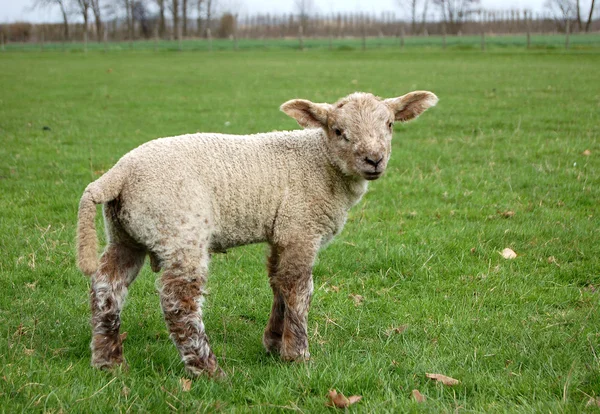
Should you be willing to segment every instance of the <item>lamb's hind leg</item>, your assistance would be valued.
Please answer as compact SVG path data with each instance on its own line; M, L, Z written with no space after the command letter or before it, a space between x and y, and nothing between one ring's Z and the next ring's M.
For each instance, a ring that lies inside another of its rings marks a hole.
M121 320L120 315L127 292L128 286L133 282L144 262L145 256L145 251L122 243L111 243L107 247L100 260L99 270L92 277L91 283L90 300L92 315L92 340L91 344L92 356L92 365L98 368L109 368L124 362L122 347L122 340L119 334Z
M208 266L208 253L204 251L200 252L185 251L174 255L178 259L162 260L164 271L161 280L160 296L161 304L170 335L178 350L187 370L194 375L219 373L216 358L210 348L202 319L202 305Z

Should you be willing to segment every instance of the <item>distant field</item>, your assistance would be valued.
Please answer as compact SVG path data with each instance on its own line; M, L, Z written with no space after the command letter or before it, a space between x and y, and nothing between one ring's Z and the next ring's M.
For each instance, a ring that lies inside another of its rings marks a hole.
M195 54L170 52L176 43L161 43L161 51L109 53L7 52L0 57L0 412L249 412L324 412L328 389L364 397L350 412L597 412L600 395L600 106L598 37L573 36L571 43L590 50L563 51L559 35L548 49L531 51L495 46L487 53L478 52L478 38L469 38L470 50L457 45L446 51L436 50L440 38L412 39L429 43L407 46L403 52L390 48L328 51L326 43L304 53L278 46L267 50ZM88 282L74 267L74 241L77 204L83 189L129 150L153 138L199 131L245 133L296 128L294 121L277 110L281 103L296 96L326 103L359 89L387 97L418 89L433 90L441 103L411 124L396 126L390 169L351 212L344 233L321 254L314 270L315 294L309 320L312 361L293 365L265 355L260 342L272 300L264 266L264 246L247 246L213 257L205 321L214 351L229 378L223 381L196 379L187 393L179 383L186 374L164 326L155 287L156 275L146 266L132 287L122 318L128 371L100 372L90 368ZM447 388L426 378L425 373L440 373L458 379L461 384ZM519 256L506 261L498 252L509 247ZM410 395L417 388L428 400L417 404ZM523 42L522 37L497 37L508 42ZM184 42L186 48L200 48L203 42ZM353 40L348 47L360 49L360 40ZM369 40L375 44L396 39Z
M149 41L121 42L108 42L106 46L101 42L88 42L87 48L91 51L95 50L120 51L180 50L180 43L176 41L161 40L157 42L150 40ZM239 39L237 46L239 50L262 50L299 49L299 41L294 37L284 39ZM350 50L363 48L363 40L359 38L332 38L331 42L326 38L303 38L303 45L304 49L317 49ZM41 46L45 50L84 51L84 46L83 42L54 43L46 43L42 46L38 43L11 43L6 46L6 51L40 51ZM190 39L181 42L181 51L233 50L235 46L233 40L225 39L214 39L210 42L205 39ZM516 35L496 35L486 34L486 49L525 48L527 44L526 34ZM531 49L564 49L566 38L564 34L548 35L539 35L533 34L531 38ZM570 39L570 48L577 50L594 49L600 49L600 33L591 34L571 34ZM449 50L460 49L465 50L481 48L481 36L447 36L446 45ZM443 38L439 36L416 37L406 36L404 45L406 49L421 48L441 49L443 45ZM401 40L397 37L385 37L377 38L366 38L366 49L383 48L400 48Z

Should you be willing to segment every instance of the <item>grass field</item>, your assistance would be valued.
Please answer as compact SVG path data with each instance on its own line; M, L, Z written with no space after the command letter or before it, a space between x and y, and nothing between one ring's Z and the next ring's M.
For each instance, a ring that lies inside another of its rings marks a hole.
M600 102L599 51L548 51L498 50L483 54L477 51L451 50L444 52L416 48L402 52L392 49L363 51L270 51L201 53L141 52L71 54L22 52L0 53L0 407L0 412L249 412L324 412L328 389L364 397L350 412L598 412L596 405L585 406L600 395L600 211ZM358 89L392 97L414 89L430 89L440 96L440 104L409 125L396 125L392 159L385 177L373 183L363 201L351 211L344 233L320 255L314 270L315 294L309 320L312 361L305 364L288 364L266 355L260 341L272 298L264 269L265 246L247 246L213 257L205 323L219 362L229 376L224 380L195 379L187 392L180 385L186 374L164 326L155 288L156 275L146 266L132 288L123 315L123 331L129 332L124 351L130 370L102 372L90 368L88 280L75 269L73 244L78 201L84 187L134 147L153 138L198 131L245 133L295 128L295 122L277 110L280 103L295 97L329 102ZM426 378L425 373L441 373L460 380L457 386L447 388ZM507 261L498 253L509 246L519 257ZM416 404L410 394L417 388L428 400Z
M117 41L105 43L91 41L87 43L87 50L112 52L125 51L199 51L232 51L235 47L234 41L227 39L189 39L181 42L165 40L141 40L133 42L125 41ZM363 39L358 37L331 38L315 38L303 38L303 48L310 50L327 50L346 51L363 49ZM239 39L236 46L240 50L296 50L300 48L299 40L295 38L277 38L273 39ZM48 51L83 52L86 47L83 42L47 42L43 44L31 42L27 43L10 43L5 47L6 51ZM485 38L486 49L526 48L527 38L525 34L494 35L488 33ZM531 50L549 50L564 49L566 44L565 34L531 34ZM405 49L423 49L440 50L443 46L443 36L406 36L404 44ZM600 34L595 33L570 34L569 42L570 48L576 50L600 50ZM464 36L447 36L445 45L448 49L481 50L481 36L466 35ZM368 49L389 48L401 49L401 41L399 37L370 37L365 39L364 47Z

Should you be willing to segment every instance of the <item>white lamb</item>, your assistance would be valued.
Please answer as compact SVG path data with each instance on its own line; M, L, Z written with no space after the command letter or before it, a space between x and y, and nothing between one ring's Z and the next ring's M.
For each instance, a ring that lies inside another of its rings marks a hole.
M78 266L86 274L92 276L91 301L93 335L92 344L92 366L107 368L123 362L122 341L119 334L121 309L129 286L135 279L148 253L154 272L162 269L160 298L164 316L172 338L188 371L195 374L220 372L205 333L201 309L210 253L252 243L269 242L268 274L274 297L270 318L262 339L267 352L277 352L286 360L308 359L307 316L313 290L312 267L319 248L341 231L349 209L358 202L367 189L367 181L379 178L385 170L389 159L394 121L409 121L437 103L437 98L432 92L416 91L397 98L382 99L367 93L354 93L333 104L318 103L297 99L286 102L280 109L307 129L242 136L214 134L195 134L153 140L129 152L108 172L87 187L81 199L78 220ZM95 225L96 204L102 204L108 243L98 263Z

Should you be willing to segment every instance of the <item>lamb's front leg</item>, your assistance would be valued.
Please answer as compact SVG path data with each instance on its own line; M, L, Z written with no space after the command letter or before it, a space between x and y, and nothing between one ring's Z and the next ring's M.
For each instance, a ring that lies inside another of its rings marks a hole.
M279 326L281 334L281 341L278 348L283 359L288 360L307 360L310 356L308 349L307 318L313 290L312 268L316 252L315 243L305 243L274 247L279 255L275 275L270 279L275 295L272 314L267 329L276 336L278 332L278 323L283 315L283 324Z

